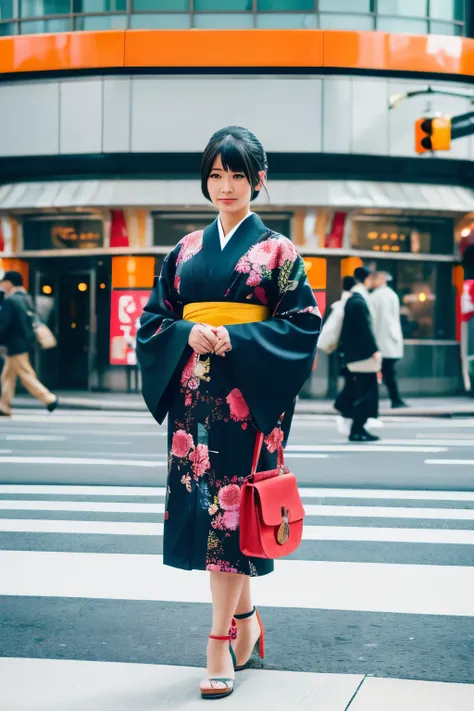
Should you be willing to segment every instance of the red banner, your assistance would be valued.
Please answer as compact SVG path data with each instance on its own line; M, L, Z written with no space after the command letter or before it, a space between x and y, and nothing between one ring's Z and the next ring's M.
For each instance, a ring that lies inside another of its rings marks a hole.
M140 318L151 294L151 290L113 290L111 297L110 342L110 363L116 365L136 365L136 336Z
M474 315L474 280L465 280L463 286L463 291L461 297L461 307L462 321L466 322L470 320Z

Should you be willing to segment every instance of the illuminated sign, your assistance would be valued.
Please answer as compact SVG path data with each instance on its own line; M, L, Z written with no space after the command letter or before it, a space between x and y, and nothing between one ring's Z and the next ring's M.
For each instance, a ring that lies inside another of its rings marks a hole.
M151 290L113 290L111 296L110 339L110 363L114 365L136 365L136 336L139 325L140 318L151 294Z
M103 222L96 219L78 219L66 217L62 220L52 220L33 218L24 218L23 223L23 239L25 251L60 249L91 249L103 246Z

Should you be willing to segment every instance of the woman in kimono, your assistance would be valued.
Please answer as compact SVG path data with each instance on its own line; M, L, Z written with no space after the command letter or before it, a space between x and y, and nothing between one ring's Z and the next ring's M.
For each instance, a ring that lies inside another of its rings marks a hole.
M258 139L245 128L229 127L215 132L204 152L201 170L202 191L220 213L208 228L186 235L166 258L143 315L137 338L137 352L142 372L144 397L149 410L160 424L168 414L169 465L165 511L163 561L167 565L188 570L209 570L213 610L211 633L207 649L207 678L201 683L202 698L221 698L233 692L234 670L245 667L258 640L263 658L263 627L251 600L250 578L273 572L273 560L247 558L239 548L239 514L240 488L250 472L257 430L266 435L258 469L276 469L278 447L288 436L296 396L311 371L321 319L312 290L306 278L304 264L290 240L269 230L249 207L266 182L267 157Z

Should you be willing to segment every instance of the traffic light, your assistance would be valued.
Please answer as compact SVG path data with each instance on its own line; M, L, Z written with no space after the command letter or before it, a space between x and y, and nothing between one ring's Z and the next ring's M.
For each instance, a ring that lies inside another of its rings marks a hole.
M415 128L415 151L420 154L428 151L449 150L451 146L451 118L446 116L431 118L422 118L416 121Z

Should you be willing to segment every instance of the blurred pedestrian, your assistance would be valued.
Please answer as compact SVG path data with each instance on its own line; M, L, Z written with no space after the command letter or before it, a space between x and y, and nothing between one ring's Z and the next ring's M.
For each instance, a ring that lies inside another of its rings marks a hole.
M0 282L0 288L5 294L0 311L0 344L6 347L6 355L1 377L0 416L11 416L11 407L15 392L17 376L31 394L45 405L49 413L55 410L58 404L58 397L49 391L39 380L31 364L29 355L35 344L36 338L34 329L35 315L34 306L31 298L24 288L22 275L16 271L6 271Z
M403 357L404 347L400 316L400 305L398 297L394 290L388 286L388 282L392 279L391 275L383 271L374 274L373 281L374 290L369 297L373 308L374 332L377 343L382 356L382 373L383 381L388 391L391 402L392 408L403 408L407 406L400 395L396 375L396 364Z
M342 389L336 398L334 405L335 409L340 412L340 416L336 420L336 425L339 433L349 435L351 425L354 396L354 378L346 366L343 350L341 346L341 335L344 318L344 311L347 300L351 297L351 291L356 283L353 276L344 276L342 283L342 291L340 300L333 303L330 308L330 315L323 325L319 341L318 342L318 348L324 349L324 342L328 337L328 331L332 336L333 348L336 352L339 373L344 379L344 384Z
M206 146L201 165L202 194L218 209L218 217L206 229L186 235L168 255L141 320L137 338L137 354L143 378L143 395L152 414L160 423L168 414L169 460L163 546L163 563L177 568L209 571L212 600L212 629L207 648L207 677L199 686L203 699L224 698L233 692L235 671L246 667L256 643L263 658L264 629L251 597L251 578L273 572L273 560L263 556L248 556L240 550L240 490L251 471L253 458L260 460L259 470L276 469L291 421L294 401L313 365L321 319L301 258L290 240L268 229L249 207L266 183L267 157L259 140L247 129L233 126L217 131ZM261 432L266 435L260 458L258 448Z
M362 442L377 441L379 437L368 432L365 428L368 419L378 419L378 390L377 375L381 366L381 357L373 331L373 324L370 306L370 299L369 290L372 286L373 275L371 271L365 267L358 267L354 273L355 285L352 289L350 298L347 300L344 311L344 319L341 336L341 346L344 356L346 366L352 377L352 386L353 390L352 423L349 440L353 442Z

